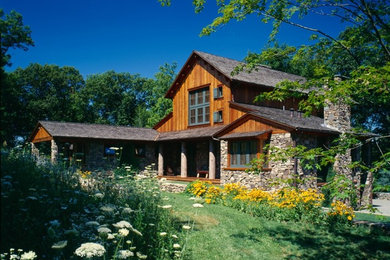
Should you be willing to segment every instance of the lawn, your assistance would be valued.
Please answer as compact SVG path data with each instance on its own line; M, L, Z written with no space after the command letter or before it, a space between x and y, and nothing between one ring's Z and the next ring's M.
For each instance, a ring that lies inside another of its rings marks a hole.
M380 231L362 227L354 227L337 231L330 231L326 228L300 223L281 223L250 216L235 209L219 205L211 205L205 204L203 208L192 208L194 201L184 194L178 194L164 193L169 198L166 202L172 205L172 213L184 224L194 225L193 230L188 233L186 245L188 259L322 259L390 259L390 237Z

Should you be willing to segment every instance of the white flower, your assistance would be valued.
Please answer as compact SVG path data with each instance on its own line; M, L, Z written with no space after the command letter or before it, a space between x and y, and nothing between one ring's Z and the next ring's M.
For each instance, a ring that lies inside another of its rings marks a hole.
M200 208L205 207L203 205L199 203L196 203L192 205L194 208Z
M162 208L167 209L172 208L172 205L166 205L162 206Z
M98 233L111 233L112 231L108 228L103 226L101 227L100 227L97 229Z
M95 194L94 193L94 197L100 199L104 198L104 194L103 194L99 192Z
M9 259L11 260L18 259L19 259L18 255L14 254L11 254Z
M51 248L54 249L62 249L66 247L68 242L67 240L62 240L64 241L60 241L58 242L53 244Z
M132 231L136 234L140 236L142 236L142 233L136 229L132 228Z
M187 230L191 229L191 226L187 225L183 225L183 227L182 225L183 229Z
M118 232L120 236L125 237L129 234L129 230L125 228L120 228Z
M176 243L174 245L173 243L173 248L176 249L177 249L181 248L180 244Z
M126 259L131 257L134 256L134 253L129 250L119 250L117 256L120 259Z
M170 236L174 238L177 239L178 239L178 236L174 234Z
M127 239L126 244L131 244L133 242L129 240L128 241Z
M100 224L96 221L88 221L88 222L84 224L87 226L99 226Z
M101 211L102 209L102 211L110 213L114 211L115 209L116 211L116 207L113 205L107 204L109 205L105 205L100 208Z
M123 214L129 214L135 211L128 207L125 208L123 208L122 213Z
M190 197L189 200L196 200L198 198L194 197Z
M119 228L128 228L132 229L133 228L131 224L128 222L124 220L120 221L115 224L113 224L114 227Z
M109 233L108 232L107 239L110 240L111 240L115 238L115 236L113 234Z
M160 236L166 236L168 234L165 232L160 232Z
M21 255L20 259L23 260L32 260L36 258L37 258L37 256L35 252L31 251L27 252L26 252Z
M96 243L88 242L87 243L83 243L80 247L76 249L75 254L78 256L82 257L91 258L97 256L99 257L104 255L106 251L104 247L101 245Z
M139 259L146 259L147 257L147 255L144 255L139 252L136 253L136 254Z
M147 225L151 226L155 226L155 224L154 223L150 223Z

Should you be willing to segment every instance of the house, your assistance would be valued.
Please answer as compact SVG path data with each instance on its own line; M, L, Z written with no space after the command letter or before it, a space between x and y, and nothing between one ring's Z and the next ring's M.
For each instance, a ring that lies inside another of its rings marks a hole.
M291 158L285 162L270 162L261 175L248 174L246 170L250 161L265 152L265 145L283 148L302 144L309 147L319 147L349 128L350 111L347 107L331 104L323 111L318 111L310 117L305 117L297 110L299 100L291 97L283 102L267 101L257 104L253 104L254 97L265 91L270 91L280 82L284 80L304 82L304 78L299 76L274 70L262 65L250 73L244 71L232 77L231 73L240 62L230 59L198 51L193 51L164 97L173 100L173 111L151 129L84 124L51 122L40 121L29 140L34 143L51 140L52 144L52 153L58 150L56 142L72 144L74 153L79 150L85 152L85 164L91 166L100 160L96 158L105 156L104 151L112 145L126 145L131 148L122 151L134 157L139 146L145 147L142 159L143 164L152 162L156 163L159 176L173 176L183 179L202 177L212 180L218 180L222 183L238 182L251 187L266 185L270 179L290 177L294 174L315 176L316 172L305 172L300 165L298 159ZM51 158L57 158L56 153Z

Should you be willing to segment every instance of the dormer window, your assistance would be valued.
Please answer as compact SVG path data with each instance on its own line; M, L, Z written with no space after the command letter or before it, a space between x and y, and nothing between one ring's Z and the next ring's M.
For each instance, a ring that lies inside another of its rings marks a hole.
M223 87L221 86L216 87L218 88L214 88L214 90L212 91L214 91L213 95L214 99L222 98L223 96Z
M191 91L189 93L189 125L196 125L207 124L209 123L210 113L210 104L209 100L210 98L210 94L209 87L205 87L197 90Z

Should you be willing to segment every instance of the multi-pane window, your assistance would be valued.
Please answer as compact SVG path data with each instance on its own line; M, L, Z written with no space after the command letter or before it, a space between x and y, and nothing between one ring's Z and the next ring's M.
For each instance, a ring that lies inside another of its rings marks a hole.
M251 160L255 159L257 156L257 151L258 141L256 140L246 140L242 141L231 141L230 144L230 166L233 167L243 168L248 167L249 164Z
M189 125L196 125L209 123L210 113L210 104L209 100L210 98L209 87L205 88L189 92Z

